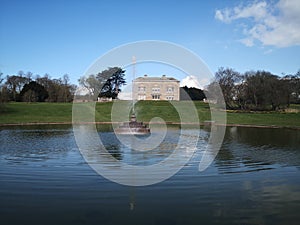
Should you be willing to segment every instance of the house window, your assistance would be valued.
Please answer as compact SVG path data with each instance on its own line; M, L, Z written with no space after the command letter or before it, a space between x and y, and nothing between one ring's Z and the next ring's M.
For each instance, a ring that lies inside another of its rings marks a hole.
M174 100L174 96L166 96L166 100Z
M159 87L155 87L153 88L152 89L152 93L159 93L160 92L160 88Z
M155 100L159 100L160 99L160 95L158 94L152 94L152 99Z
M138 87L138 92L145 92L146 91L146 87Z
M174 87L167 87L167 93L173 93L174 91Z
M144 95L138 95L138 100L146 100L146 96Z

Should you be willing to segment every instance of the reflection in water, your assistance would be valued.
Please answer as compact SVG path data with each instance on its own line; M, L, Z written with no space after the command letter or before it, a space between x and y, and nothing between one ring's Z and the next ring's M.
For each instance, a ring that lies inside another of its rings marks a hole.
M262 129L254 128L230 127L227 133L228 137L239 142L251 145L252 146L263 146L282 147L286 148L287 147L296 148L300 146L300 135L299 130L288 129L260 128Z
M148 135L143 136L133 137L129 135L123 135L121 141L110 129L110 132L103 132L98 125L99 134L101 141L108 152L117 159L127 164L134 165L152 165L157 163L163 160L169 156L174 150L178 145L178 140L180 135L180 131L178 126L171 126L168 130L166 135L163 141L156 147L150 150L142 150L137 150L130 148L130 144L135 141L135 138L138 138L141 143L139 147L143 149L143 140L147 141ZM161 136L160 132L151 134L154 135ZM104 129L107 131L107 125ZM147 145L146 149L149 147Z
M300 206L300 181L299 177L300 159L300 131L285 129L267 129L232 127L227 129L225 139L221 149L213 164L206 171L198 172L198 165L201 159L203 147L207 142L209 135L209 130L201 130L200 134L201 138L198 143L198 150L189 163L173 177L159 184L135 188L118 185L109 181L95 173L84 161L76 146L71 126L45 126L35 127L0 127L0 211L1 223L6 224L144 224L278 224L298 224L300 218L299 214ZM99 136L109 153L117 160L134 165L152 165L169 156L176 146L178 139L179 128L170 128L163 142L155 149L143 152L133 150L121 144L108 126L99 128Z
M60 153L61 154L65 155L70 149L75 148L72 138L72 133L64 128L58 129L59 127L55 129L49 129L41 130L34 127L27 126L22 129L13 129L13 128L6 130L0 130L1 137L0 138L1 148L1 152L0 157L5 159L9 163L18 163L25 164L37 161L45 161L52 158L61 157Z
M232 173L249 172L259 170L266 170L273 169L279 166L294 166L299 169L300 163L299 145L300 147L299 131L284 129L272 129L262 128L264 129L250 128L232 127L227 129L226 136L222 147L216 159L216 164L219 165L220 172L225 173Z
M120 146L117 144L109 144L111 145L106 145L105 147L108 151L114 158L118 160L122 160L123 158L122 152L120 150Z

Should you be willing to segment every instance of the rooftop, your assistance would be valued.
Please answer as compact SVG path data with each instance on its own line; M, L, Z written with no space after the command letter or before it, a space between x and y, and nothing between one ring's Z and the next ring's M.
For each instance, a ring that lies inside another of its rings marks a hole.
M172 77L168 77L165 75L160 76L162 77L149 77L149 76L145 74L143 77L139 77L134 80L135 81L147 82L147 81L151 82L152 80L152 82L161 81L172 81L179 82L178 80Z

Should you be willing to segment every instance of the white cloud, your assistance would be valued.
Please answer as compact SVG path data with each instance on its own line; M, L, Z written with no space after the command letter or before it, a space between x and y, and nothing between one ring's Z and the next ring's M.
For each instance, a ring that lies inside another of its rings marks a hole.
M273 49L269 49L265 51L264 50L264 54L269 54L273 52Z
M200 80L195 76L191 75L189 76L188 76L183 79L182 80L180 84L181 87L187 86L188 87L193 87L201 89L203 89L203 87L209 83L209 80L205 78Z
M229 13L230 13L228 9L223 9L225 10L220 11L222 10L216 10L215 17L215 19L217 19L221 21L226 23L230 23L231 21L231 17L230 19Z
M259 20L263 18L267 15L267 6L266 2L262 1L263 2L258 2L253 4L246 7L236 7L233 9L234 13L234 19L245 18L253 17L255 20Z
M225 23L229 23L235 20L246 19L250 22L247 27L243 29L243 34L246 36L239 41L247 46L253 46L256 40L267 46L285 47L297 45L300 45L300 0L280 0L277 4L268 3L264 1L256 1L249 5L243 6L239 6L232 8L228 8L221 10L216 10L215 14L215 18Z
M258 20L265 17L267 14L267 6L266 2L262 1L263 2L257 2L252 4L245 7L239 6L241 7L237 7L231 8L233 9L228 8L221 10L216 10L215 14L215 18L223 22L228 23L229 23L234 20L242 18L248 18L252 17L254 20Z
M245 39L240 39L239 41L249 47L252 47L254 44L253 39L247 38L243 38Z

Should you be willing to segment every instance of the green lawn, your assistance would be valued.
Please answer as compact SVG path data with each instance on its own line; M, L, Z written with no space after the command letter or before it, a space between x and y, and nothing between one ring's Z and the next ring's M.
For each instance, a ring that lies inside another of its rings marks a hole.
M6 105L5 111L0 113L0 124L36 123L72 123L72 103L10 103ZM230 124L266 125L294 127L300 127L300 113L298 112L285 113L281 112L227 112L227 123ZM180 122L180 119L176 110L169 101L141 101L136 104L135 109L137 113L138 119L146 122L150 121L152 117L160 117L168 122ZM111 114L112 102L108 102L106 103L97 103L95 117L96 115L96 121L101 122L111 122ZM194 103L199 115L200 123L206 120L210 120L210 116L209 105L205 103L196 101ZM184 108L187 115L191 111L188 105L190 103L184 102L177 102L180 108ZM291 108L300 109L299 105L292 105ZM131 105L127 102L123 102L119 104Z
M5 105L5 111L0 113L0 124L21 123L43 123L64 122L72 122L72 103L26 103L16 102L18 103L13 102Z
M230 124L243 124L256 125L277 126L296 127L300 127L300 113L286 113L274 112L254 113L256 112L250 113L242 113L231 112L227 113L227 123Z

